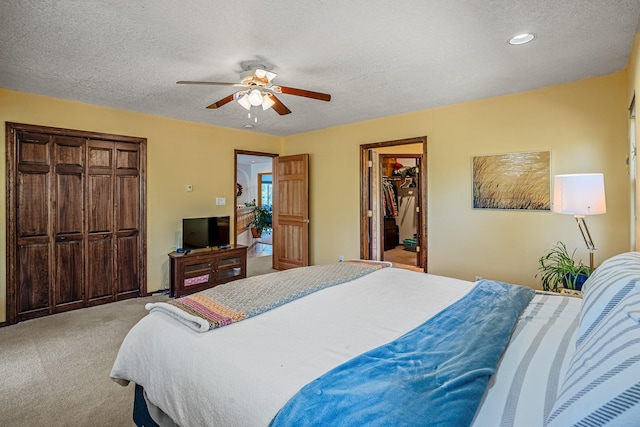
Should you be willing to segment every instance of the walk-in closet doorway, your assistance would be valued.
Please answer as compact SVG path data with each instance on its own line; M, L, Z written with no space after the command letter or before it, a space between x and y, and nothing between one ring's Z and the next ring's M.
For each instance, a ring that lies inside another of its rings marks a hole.
M426 167L427 152L426 137L408 139L361 145L361 258L366 259L391 261L396 265L427 271L427 190Z

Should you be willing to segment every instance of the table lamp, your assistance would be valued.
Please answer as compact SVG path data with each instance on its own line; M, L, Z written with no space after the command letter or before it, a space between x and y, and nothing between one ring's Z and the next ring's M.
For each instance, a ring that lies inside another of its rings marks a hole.
M553 211L557 213L574 215L579 229L582 235L590 255L590 271L594 271L594 253L597 249L589 232L585 219L585 215L594 215L606 213L606 207L604 183L604 178L602 173L590 173L586 174L572 174L558 175L554 176L554 198Z

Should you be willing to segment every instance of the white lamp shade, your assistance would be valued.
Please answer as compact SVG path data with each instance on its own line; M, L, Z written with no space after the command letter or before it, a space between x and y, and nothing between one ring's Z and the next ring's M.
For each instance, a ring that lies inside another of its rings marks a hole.
M558 175L554 176L554 200L553 211L557 213L576 215L593 215L606 213L606 205L604 183L604 178L602 173L593 173L589 174L574 174Z
M262 105L263 111L268 109L272 107L275 103L271 94L267 93L263 96L263 100Z
M249 102L252 106L259 106L262 104L263 100L262 94L260 90L256 89L253 89L249 94L248 98Z
M243 93L245 94L240 98L238 99L238 103L244 107L245 109L250 110L251 106L250 102L249 101L249 97L247 93Z
M262 80L266 80L267 83L270 83L276 75L277 74L261 69L256 69L254 73L256 77Z

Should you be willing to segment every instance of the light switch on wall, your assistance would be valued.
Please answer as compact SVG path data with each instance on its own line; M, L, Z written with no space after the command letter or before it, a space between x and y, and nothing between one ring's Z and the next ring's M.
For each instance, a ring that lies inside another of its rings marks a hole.
M193 186L191 184L187 184L189 185L186 185L186 191L188 192L192 192L193 190Z
M220 198L216 198L216 205L226 205L226 198L222 198L224 197Z

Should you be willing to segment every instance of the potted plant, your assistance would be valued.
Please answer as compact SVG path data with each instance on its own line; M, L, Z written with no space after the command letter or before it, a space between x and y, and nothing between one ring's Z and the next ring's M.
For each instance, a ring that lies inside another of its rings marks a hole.
M581 290L582 285L586 280L590 274L589 267L584 265L580 260L577 264L573 258L575 251L571 254L569 254L565 244L559 241L553 248L548 250L539 260L539 267L535 277L541 276L541 283L544 291L548 291L559 292L559 285L569 289Z
M251 228L252 235L255 239L262 235L262 231L270 227L272 223L272 211L264 207L263 207L257 206L253 206L252 212L253 218L248 224Z

